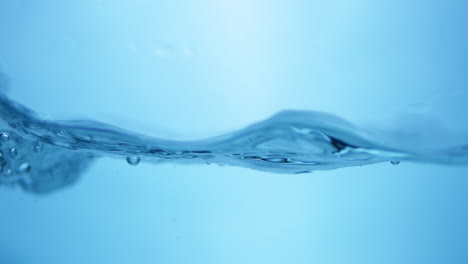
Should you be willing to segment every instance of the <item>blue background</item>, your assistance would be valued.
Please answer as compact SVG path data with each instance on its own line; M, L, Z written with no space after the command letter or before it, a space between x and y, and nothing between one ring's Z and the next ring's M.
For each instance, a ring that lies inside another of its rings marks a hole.
M419 138L419 144L468 143L467 105L468 53L468 4L464 1L369 1L361 0L271 1L249 0L225 1L168 1L46 0L42 1L0 0L0 68L9 78L11 85L8 95L51 119L87 118L102 121L149 135L179 139L195 139L234 130L285 109L314 110L332 112L363 126L390 131ZM15 189L0 188L0 263L468 263L468 168L406 163L395 166L383 164L298 175L280 175L233 167L141 164L132 168L123 160L104 158L95 164L77 185L46 196L34 196Z

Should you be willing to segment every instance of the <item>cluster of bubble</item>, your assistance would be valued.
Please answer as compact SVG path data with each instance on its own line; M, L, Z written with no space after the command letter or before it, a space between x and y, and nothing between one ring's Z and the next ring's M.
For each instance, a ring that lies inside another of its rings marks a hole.
M23 155L18 149L19 143L24 141L17 140L17 137L12 133L4 131L0 133L0 142L1 146L0 155L0 183L7 184L13 184L17 182L22 181L27 182L29 173L31 170L31 166L28 161L23 159ZM41 144L38 143L32 147L32 151L40 151Z
M27 191L38 193L46 193L74 182L91 161L90 157L83 154L75 153L69 151L52 145L45 144L39 140L28 140L18 135L11 131L2 131L0 134L0 185L13 187L18 186Z

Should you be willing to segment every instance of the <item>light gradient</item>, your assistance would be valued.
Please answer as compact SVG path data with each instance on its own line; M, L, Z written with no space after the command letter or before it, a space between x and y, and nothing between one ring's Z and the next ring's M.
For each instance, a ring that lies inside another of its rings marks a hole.
M174 138L198 138L234 130L285 109L311 110L332 112L361 125L404 133L421 133L421 139L444 135L456 143L466 143L468 127L465 116L468 74L468 22L465 14L468 6L465 1L382 1L356 0L274 1L240 0L236 1L64 0L2 0L0 4L0 69L10 78L10 97L50 117L58 119L87 118L102 121L150 135ZM0 263L321 263L412 263L468 263L468 218L467 213L468 168L403 163L397 166L383 164L302 175L279 175L232 167L204 166L150 165L128 166L124 160L105 159L98 162L77 185L48 196L32 196L13 189L0 188Z

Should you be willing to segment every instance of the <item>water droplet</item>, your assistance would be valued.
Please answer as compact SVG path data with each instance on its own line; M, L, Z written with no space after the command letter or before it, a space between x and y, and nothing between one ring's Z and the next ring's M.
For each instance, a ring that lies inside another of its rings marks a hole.
M393 165L399 165L400 163L400 161L391 161L390 163Z
M22 163L18 168L18 171L21 173L28 173L31 169L31 165L27 162Z
M16 151L16 147L15 149L14 147L10 149L10 154L11 158L15 158L18 154L17 149Z
M127 157L126 159L128 164L129 164L133 166L135 166L139 164L141 159L139 158L141 157L133 156L131 157Z
M4 142L5 142L9 141L10 137L10 135L8 133L4 132L3 131L0 135L1 140Z

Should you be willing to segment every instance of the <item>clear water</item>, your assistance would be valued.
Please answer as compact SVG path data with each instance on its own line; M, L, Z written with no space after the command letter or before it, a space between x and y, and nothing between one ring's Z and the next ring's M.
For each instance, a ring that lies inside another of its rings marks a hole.
M301 111L286 111L279 113L268 119L232 133L198 141L179 141L147 137L126 131L106 124L89 121L67 121L55 122L39 119L34 112L2 96L0 100L0 114L2 118L0 139L2 144L1 152L0 185L19 185L25 190L40 193L52 191L72 183L88 168L93 159L104 156L125 158L130 165L137 165L141 160L156 163L165 162L192 163L216 163L222 165L235 165L253 169L279 173L306 173L318 170L327 170L350 166L358 166L387 161L394 165L398 165L402 161L434 162L458 165L468 165L468 144L463 144L446 149L414 148L389 144L388 136L370 134L331 114Z
M377 264L468 264L468 168L467 163L468 63L468 1L451 0L271 0L0 0L0 264L164 263L177 264Z

